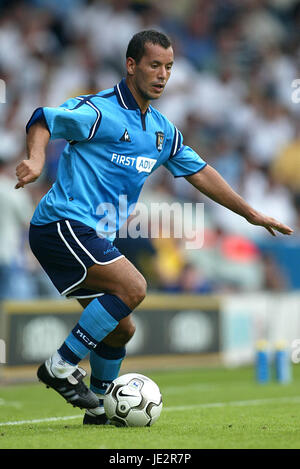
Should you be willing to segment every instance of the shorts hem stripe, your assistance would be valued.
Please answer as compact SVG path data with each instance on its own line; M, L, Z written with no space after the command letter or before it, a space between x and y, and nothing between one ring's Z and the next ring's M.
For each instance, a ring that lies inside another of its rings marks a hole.
M99 297L104 295L106 293L96 293L98 294L84 295L76 295L68 296L68 298L83 299L90 298L94 298ZM76 290L74 290L73 293L76 293Z
M75 288L75 287L83 282L87 275L87 270L85 265L84 264L76 254L66 240L63 235L61 231L60 222L57 222L57 227L58 233L60 237L66 246L73 255L77 261L81 264L84 269L84 274L82 278L74 284L69 287L62 292L61 295L63 295L67 294L71 290Z
M97 261L93 256L82 244L77 237L74 232L70 224L69 220L65 220L65 222L72 236L77 243L80 247L91 259L95 264L102 265L106 265L114 262L123 257L125 256L123 255L121 255L115 258L105 262Z

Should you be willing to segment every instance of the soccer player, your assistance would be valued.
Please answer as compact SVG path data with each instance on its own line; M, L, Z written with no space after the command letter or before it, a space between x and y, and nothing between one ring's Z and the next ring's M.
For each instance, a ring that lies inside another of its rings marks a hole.
M77 298L83 308L81 317L62 345L38 370L38 378L74 405L86 409L84 424L103 424L107 422L103 406L103 395L108 385L118 374L125 355L125 345L133 335L135 328L130 314L143 300L146 294L146 281L140 273L118 250L113 243L115 233L127 218L137 200L146 178L163 164L175 177L183 177L200 191L215 201L242 216L252 224L265 227L273 236L276 231L289 235L293 230L276 220L257 212L236 193L213 168L206 164L196 152L183 144L182 134L167 118L150 105L150 101L160 97L169 79L174 59L171 42L164 34L151 30L137 33L129 43L126 56L127 76L113 88L92 95L75 97L56 108L45 107L35 110L27 125L27 141L28 159L21 162L16 169L17 189L35 181L40 175L44 166L46 149L49 139L64 138L68 142L60 158L56 181L38 205L31 221L29 237L31 249L54 284L62 295ZM85 373L77 364L90 353L91 381L90 390L83 382Z

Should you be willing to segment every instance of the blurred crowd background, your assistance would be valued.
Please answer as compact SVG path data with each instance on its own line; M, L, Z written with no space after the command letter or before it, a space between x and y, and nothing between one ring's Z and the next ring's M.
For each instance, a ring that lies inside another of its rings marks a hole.
M0 298L26 299L59 296L29 250L27 238L28 224L35 206L55 180L58 158L66 142L59 140L50 143L44 173L37 182L19 191L14 190L16 163L25 157L25 126L35 108L41 106L58 106L72 96L94 93L114 86L125 74L125 54L128 42L135 32L145 29L156 29L167 33L174 43L175 62L171 78L162 98L153 104L173 122L184 135L184 143L192 147L228 181L253 207L290 225L295 231L292 237L278 236L274 239L265 229L254 227L236 215L207 199L182 178L175 179L165 168L160 169L149 178L142 193L141 202L201 202L205 204L205 240L202 249L188 250L181 239L120 239L116 241L123 252L146 276L150 290L169 292L212 293L256 291L288 291L300 288L299 266L300 262L300 121L300 75L300 2L296 0L161 0L157 1L103 0L56 0L0 1L0 78L5 89L5 101L0 99Z

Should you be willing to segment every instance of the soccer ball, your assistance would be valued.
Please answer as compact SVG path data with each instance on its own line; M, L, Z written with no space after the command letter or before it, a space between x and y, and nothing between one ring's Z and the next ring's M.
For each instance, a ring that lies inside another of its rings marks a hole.
M106 415L112 424L116 426L129 427L138 427L151 426L160 416L162 408L162 397L159 388L155 382L143 375L135 373L128 373L117 378L110 384L104 396L104 407Z

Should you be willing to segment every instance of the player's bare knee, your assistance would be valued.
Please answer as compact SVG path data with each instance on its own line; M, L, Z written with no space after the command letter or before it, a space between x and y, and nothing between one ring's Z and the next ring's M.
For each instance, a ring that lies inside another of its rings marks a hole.
M135 324L131 322L128 326L126 332L126 343L129 342L129 341L133 336L136 330L136 328Z
M133 336L135 332L135 326L132 322L131 324L129 324L125 327L121 329L120 330L118 336L119 342L124 346L128 343Z
M144 299L146 295L147 291L147 283L144 277L142 275L139 277L139 281L137 283L137 299L139 305Z
M118 290L113 293L126 303L132 310L136 308L144 299L146 295L147 286L146 281L142 275L136 277L129 285L126 281L121 285L118 286Z

